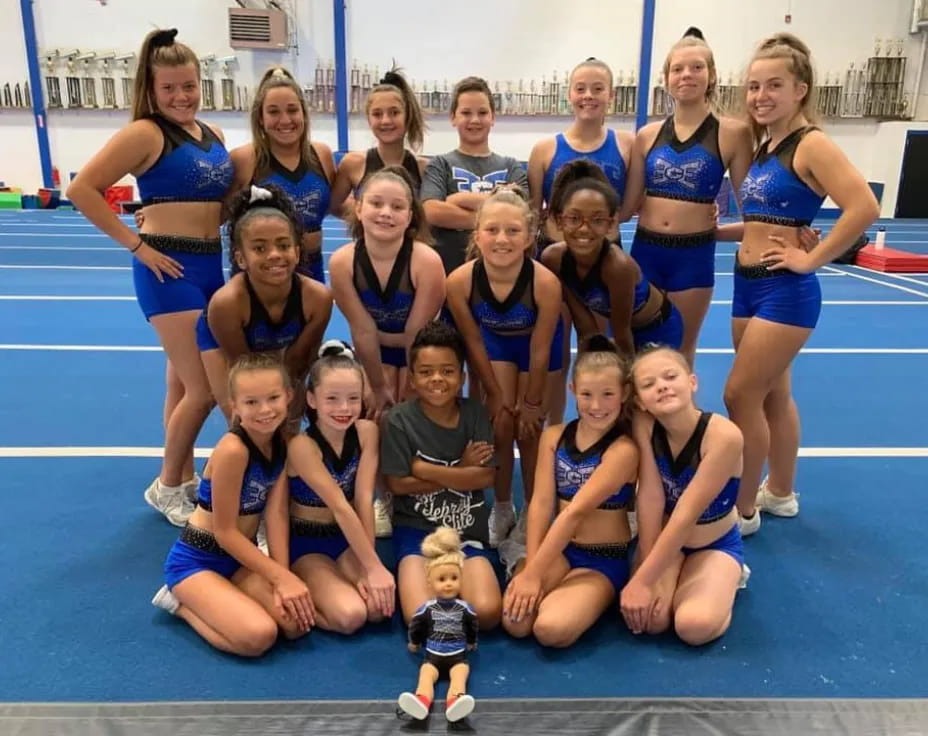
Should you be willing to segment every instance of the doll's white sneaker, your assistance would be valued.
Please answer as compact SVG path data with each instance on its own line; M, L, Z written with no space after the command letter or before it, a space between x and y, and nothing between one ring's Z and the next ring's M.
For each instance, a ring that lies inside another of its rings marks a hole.
M757 508L773 515L783 517L795 517L799 512L799 504L798 500L799 494L792 490L788 496L777 496L770 492L768 486L768 478L765 477L758 490L756 498L756 504Z
M471 714L475 707L475 700L471 695L463 694L455 696L448 694L446 701L446 719L450 722L455 722L461 720Z
M398 705L401 710L408 715L417 720L423 720L428 716L431 704L431 702L425 695L419 695L409 692L403 692L398 699Z

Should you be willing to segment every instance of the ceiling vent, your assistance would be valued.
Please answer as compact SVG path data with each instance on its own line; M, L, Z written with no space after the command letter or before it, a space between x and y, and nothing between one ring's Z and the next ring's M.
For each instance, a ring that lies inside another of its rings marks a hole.
M283 50L287 48L287 31L286 14L282 11L269 9L229 8L229 45L235 49L272 49Z

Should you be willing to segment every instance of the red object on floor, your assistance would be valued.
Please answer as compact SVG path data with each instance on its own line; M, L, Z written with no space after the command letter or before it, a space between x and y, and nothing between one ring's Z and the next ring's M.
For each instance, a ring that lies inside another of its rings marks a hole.
M878 251L871 243L858 251L855 263L859 266L873 270L884 272L928 272L928 255L915 254L886 247Z
M132 201L134 195L133 186L129 185L115 185L106 189L105 194L105 199L110 209L117 213L121 212L120 203L125 202Z

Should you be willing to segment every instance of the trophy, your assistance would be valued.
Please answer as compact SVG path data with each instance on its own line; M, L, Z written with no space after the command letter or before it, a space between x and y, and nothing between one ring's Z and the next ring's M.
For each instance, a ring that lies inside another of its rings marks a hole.
M211 78L211 65L217 60L213 54L199 59L201 66L201 106L203 110L215 110L214 82Z

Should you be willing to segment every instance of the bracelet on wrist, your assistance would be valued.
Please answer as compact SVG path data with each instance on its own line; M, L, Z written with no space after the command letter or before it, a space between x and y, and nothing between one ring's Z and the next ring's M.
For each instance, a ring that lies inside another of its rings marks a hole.
M128 250L132 255L144 245L144 241L140 238L137 244L133 247Z

